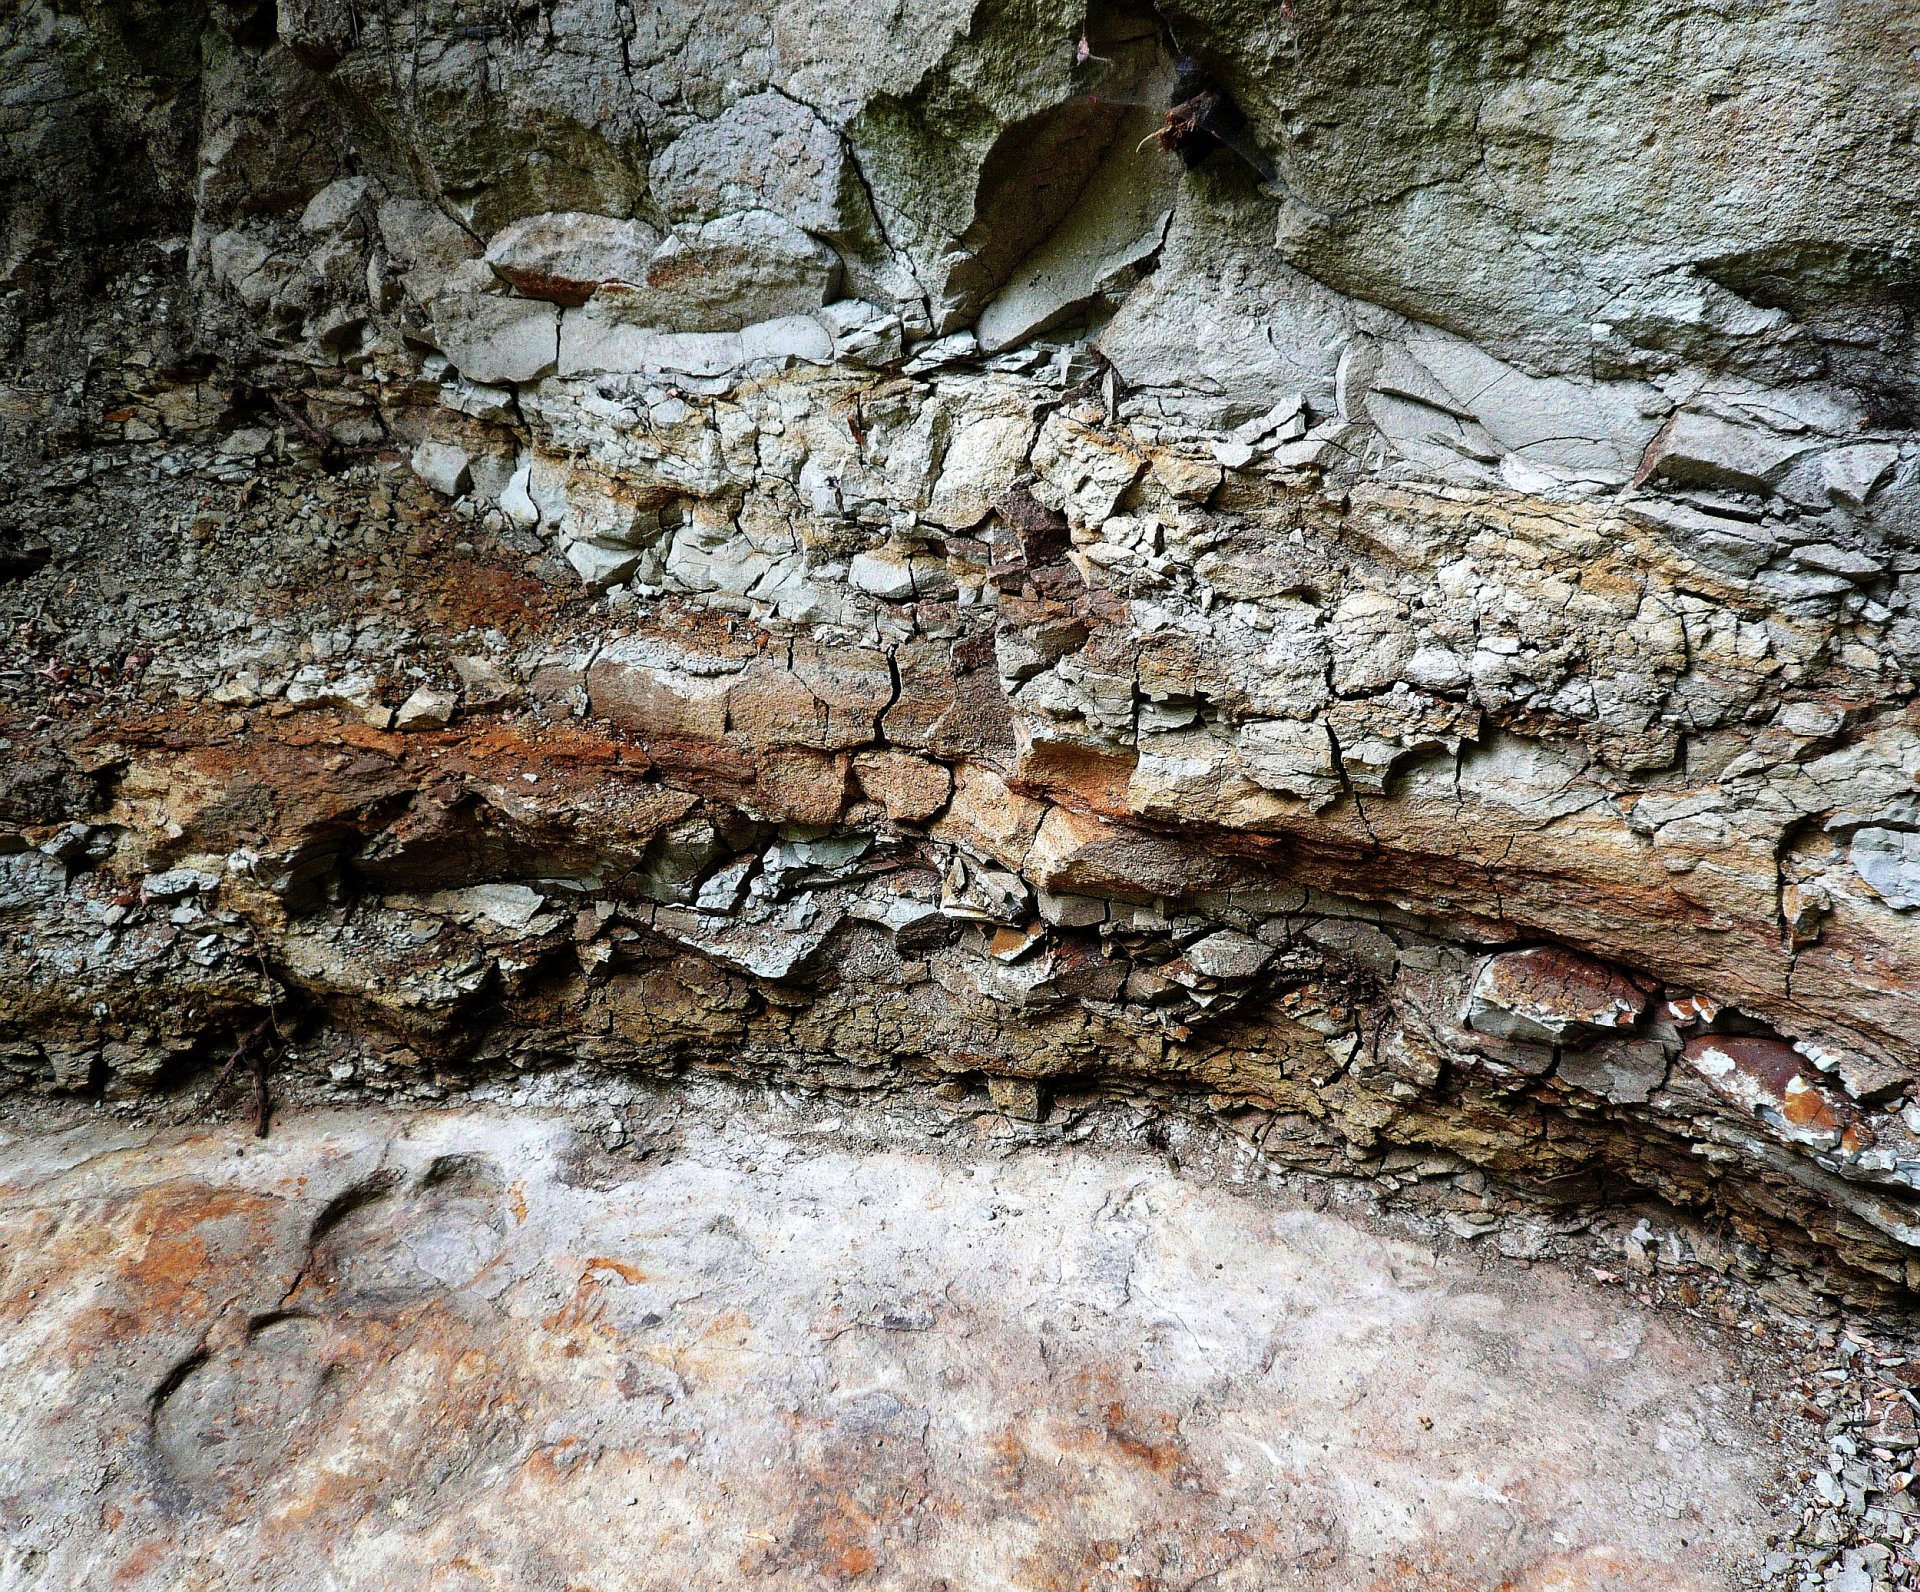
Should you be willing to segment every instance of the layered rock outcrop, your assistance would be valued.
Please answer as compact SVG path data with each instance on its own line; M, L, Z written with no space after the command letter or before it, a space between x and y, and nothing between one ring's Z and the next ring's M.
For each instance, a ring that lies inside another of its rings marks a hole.
M1769 4L1738 16L1568 7L1047 10L571 6L23 6L7 24L6 436L8 532L0 862L0 1058L18 1090L175 1091L234 1056L332 1091L437 1092L498 1067L701 1065L820 1075L871 1089L938 1077L1032 1114L1061 1081L1193 1091L1303 1163L1382 1171L1413 1150L1565 1200L1643 1191L1732 1224L1737 1262L1883 1301L1920 1287L1920 1124L1912 985L1920 968L1920 458L1911 318L1912 30L1890 7Z

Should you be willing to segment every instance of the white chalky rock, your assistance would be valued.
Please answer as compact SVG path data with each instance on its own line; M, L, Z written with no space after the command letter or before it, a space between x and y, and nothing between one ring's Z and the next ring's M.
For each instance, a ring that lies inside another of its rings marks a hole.
M509 480L499 499L499 507L511 522L525 528L537 526L541 519L541 512L530 490L532 467L531 458L521 462Z
M413 470L425 484L441 495L456 498L468 491L472 483L470 454L456 445L437 441L424 441L414 451L411 461Z
M451 720L458 706L457 698L451 694L424 684L415 689L395 713L394 727L401 730L436 729L445 727Z
M582 539L568 546L566 554L568 560L590 591L602 591L625 580L638 565L642 554L630 547Z
M495 273L522 295L567 306L583 305L596 289L608 282L638 282L644 279L647 264L659 242L659 232L643 222L580 212L553 212L524 218L506 227L490 241L484 257Z

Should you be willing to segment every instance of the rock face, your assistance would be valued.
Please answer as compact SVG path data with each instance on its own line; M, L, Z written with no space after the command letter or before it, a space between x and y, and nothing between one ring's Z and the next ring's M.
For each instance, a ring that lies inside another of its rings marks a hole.
M1659 6L1245 8L1002 12L586 3L541 13L419 5L26 3L0 24L6 234L1 263L0 1076L8 1090L153 1101L236 1056L341 1095L434 1096L513 1069L716 1067L870 1088L982 1083L1018 1117L1067 1084L1173 1091L1262 1121L1302 1164L1369 1172L1435 1146L1546 1199L1652 1196L1722 1223L1755 1261L1856 1300L1907 1301L1920 1283L1920 720L1920 441L1910 262L1912 30L1886 8L1773 0L1725 17ZM1234 115L1166 101L1190 53Z

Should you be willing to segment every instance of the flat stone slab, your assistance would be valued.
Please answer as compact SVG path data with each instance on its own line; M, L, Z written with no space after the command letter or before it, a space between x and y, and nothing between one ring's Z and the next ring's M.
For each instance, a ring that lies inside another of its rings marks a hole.
M1258 1191L1180 1175L1157 1157L1082 1147L1008 1153L985 1137L942 1149L849 1143L841 1120L682 1110L669 1130L615 1153L555 1116L468 1108L440 1113L290 1116L263 1142L236 1128L159 1131L98 1126L0 1144L0 1582L16 1587L801 1587L926 1588L1699 1589L1729 1587L1762 1556L1768 1461L1733 1364L1656 1316L1549 1269L1484 1269Z

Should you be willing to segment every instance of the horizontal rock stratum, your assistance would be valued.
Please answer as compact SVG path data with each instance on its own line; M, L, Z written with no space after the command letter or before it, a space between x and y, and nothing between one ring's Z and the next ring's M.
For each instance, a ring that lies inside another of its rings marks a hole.
M0 1320L0 1587L445 1579L554 1588L652 1571L663 1585L1135 1587L1895 1588L1920 1578L1912 1312L1920 1289L1920 199L1920 28L1893 0L1284 6L729 0L22 0L0 14Z
M1897 6L1769 0L1723 16L1656 5L1405 8L921 9L910 22L849 6L569 5L26 3L0 22L0 742L0 1081L23 1111L44 1095L153 1111L217 1076L328 1098L434 1099L516 1070L711 1068L870 1092L944 1083L1034 1120L1059 1088L1176 1095L1256 1128L1268 1153L1350 1175L1430 1153L1552 1203L1658 1200L1721 1232L1729 1265L1794 1299L1906 1308L1920 1284L1920 720L1920 429L1916 409L1912 27Z
M0 1149L0 1245L32 1248L34 1263L0 1282L8 1565L32 1586L308 1585L316 1562L340 1585L695 1586L1036 1588L1184 1584L1326 1592L1505 1586L1530 1592L1717 1592L1761 1552L1776 1456L1741 1362L1623 1299L1599 1297L1547 1269L1506 1275L1273 1194L1177 1173L1140 1151L974 1141L962 1119L877 1144L840 1118L757 1108L734 1093L644 1112L645 1159L626 1159L538 1109L307 1115L258 1146L241 1130L152 1133L97 1125Z

